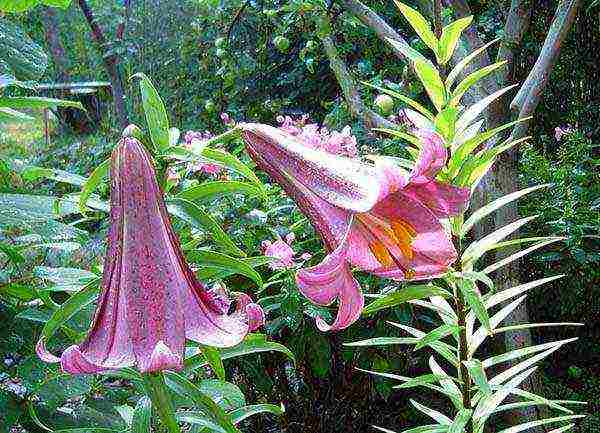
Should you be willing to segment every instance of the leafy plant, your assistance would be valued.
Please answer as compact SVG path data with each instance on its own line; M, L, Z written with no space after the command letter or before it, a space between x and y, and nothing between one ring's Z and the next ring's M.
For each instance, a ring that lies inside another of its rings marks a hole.
M523 390L519 386L537 369L536 364L566 344L572 342L573 338L516 349L505 353L486 357L480 348L487 339L511 330L557 326L580 326L580 323L526 323L502 327L503 320L526 299L527 291L563 276L559 275L533 281L497 292L490 275L505 265L545 246L566 239L558 236L506 239L536 218L530 217L517 220L479 239L471 240L470 232L477 223L503 206L544 186L526 189L497 199L479 209L472 210L470 215L455 217L449 222L459 256L455 268L440 281L440 288L432 286L409 286L408 290L419 291L419 298L426 294L429 300L411 299L410 303L432 311L438 316L440 325L429 331L394 322L389 324L406 332L410 337L391 339L376 338L347 344L351 346L385 345L394 343L414 346L414 351L428 346L434 353L429 357L430 374L413 378L372 371L373 375L395 379L403 383L395 388L423 387L440 393L451 401L453 413L448 415L411 399L412 406L435 422L410 429L405 432L483 432L488 425L496 426L495 415L514 408L543 405L557 411L559 415L509 427L500 432L511 433L542 425L564 425L552 431L565 431L573 427L573 421L583 416L574 414L570 406L582 402L566 400L550 400ZM413 9L398 2L399 9L423 41L435 53L437 65L418 53L411 53L416 73L435 108L435 115L416 102L401 98L412 107L405 109L407 116L420 128L435 130L445 141L451 153L446 168L439 177L456 185L474 189L489 170L499 154L522 141L506 141L489 149L483 146L488 140L525 119L520 119L494 129L481 131L482 122L477 120L490 102L508 90L504 89L469 107L461 107L461 100L466 91L481 79L502 66L502 62L474 71L459 81L460 72L475 55L470 55L460 62L443 78L441 66L451 57L459 37L470 21L465 19L449 24L439 40L433 33L427 20ZM380 297L364 309L369 312L407 302L402 290ZM527 246L497 262L481 266L482 258L489 252L516 245ZM409 154L414 155L419 149L412 147L419 142L410 130L387 131L409 142ZM502 403L510 396L516 398L513 403ZM392 432L379 426L380 431Z

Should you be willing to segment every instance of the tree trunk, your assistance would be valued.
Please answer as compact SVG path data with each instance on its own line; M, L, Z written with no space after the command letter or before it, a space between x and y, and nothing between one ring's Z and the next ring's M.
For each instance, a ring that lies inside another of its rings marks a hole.
M99 52L103 59L103 63L111 83L115 115L121 128L128 126L128 116L125 104L125 95L122 78L119 71L119 58L115 55L106 56L104 52L107 46L107 41L102 30L97 22L93 13L86 0L78 0L79 5L87 21L95 41L98 47Z
M58 21L56 17L56 12L55 8L49 7L43 7L41 14L41 19L44 25L45 35L49 51L51 55L56 73L57 79L62 82L66 82L70 81L69 66L69 62L64 49L59 33Z

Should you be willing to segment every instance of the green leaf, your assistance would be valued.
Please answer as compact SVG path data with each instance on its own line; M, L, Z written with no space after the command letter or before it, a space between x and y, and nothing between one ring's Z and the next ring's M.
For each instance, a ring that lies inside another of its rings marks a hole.
M410 399L410 403L418 410L426 415L430 417L440 424L445 425L452 425L452 420L445 415L433 409L427 407L419 403L412 399Z
M418 340L414 338L398 337L376 337L372 338L349 343L344 343L344 346L353 347L362 347L379 346L383 346L401 344L415 344Z
M439 59L438 41L437 38L431 29L430 24L418 11L396 0L394 2L400 11L421 39L436 55Z
M75 108L86 111L80 102L44 97L35 97L31 96L27 97L11 97L5 96L0 98L0 106L16 109L30 108L39 109L61 107L68 107Z
M263 192L262 189L251 183L236 181L210 181L184 190L177 194L175 198L180 198L192 201L207 201L214 198L228 195L243 194L250 196L262 196Z
M201 427L207 427L198 431L201 433L206 433L207 431L221 433L227 433L227 431L223 428L214 422L208 419L206 414L202 411L180 411L175 413L175 417L178 422L186 423Z
M426 374L413 378L411 378L403 384L393 387L399 389L411 388L439 382L441 380L452 380L451 376L442 376L434 374Z
M151 431L152 406L150 398L146 396L142 396L138 401L134 410L133 415L131 426L131 433L147 433Z
M448 142L452 142L454 138L455 134L455 127L458 109L454 107L447 107L438 114L435 119L435 123L436 131L441 134L444 139Z
M202 345L200 349L205 358L218 379L225 381L225 371L222 359L218 349L214 347Z
M197 277L202 280L210 280L223 279L236 273L233 269L225 269L221 267L208 266L204 263L199 263L200 268L196 273ZM244 263L253 268L256 268L271 263L274 258L263 256L241 258L240 260Z
M24 167L20 174L23 179L27 181L35 181L41 178L44 178L77 186L81 186L85 183L86 179L85 177L62 170L28 165Z
M568 416L563 416L527 422L502 430L497 433L518 433L522 431L528 430L533 427L571 420L585 417L587 415L566 415Z
M215 243L231 254L242 257L246 256L245 252L238 248L225 231L221 227L217 221L207 212L191 201L179 198L174 198L169 200L167 206L170 213L176 216L189 224L193 227L207 232L211 236Z
M462 97L468 89L480 80L494 71L504 66L507 62L505 61L501 61L484 67L470 74L461 81L451 93L450 101L447 103L451 106L458 106Z
M473 19L473 16L469 16L457 20L446 26L442 29L442 33L439 42L439 59L441 64L445 65L451 58L454 52L460 37L465 29L470 25Z
M443 111L442 110L446 104L446 90L444 84L441 79L438 69L428 61L417 60L414 64L416 74L422 83L432 102L434 104L438 111Z
M501 39L499 38L493 40L481 47L475 50L460 61L455 66L448 75L445 82L447 89L450 89L458 77L467 65L475 58L482 53L491 45L495 43Z
M503 363L511 360L543 351L554 347L563 345L576 340L576 338L572 338L563 340L540 344L538 345L530 346L513 350L488 358L481 363L483 367L487 368L497 364Z
M486 374L484 368L485 365L479 360L475 359L471 359L463 361L463 364L468 368L469 374L484 396L490 395L492 391L488 382Z
M34 121L35 118L26 114L12 109L7 107L0 107L0 121L21 122L27 122Z
M479 101L467 108L461 115L456 124L456 130L460 132L464 131L492 102L499 98L507 92L512 89L518 85L515 84L501 89L485 97Z
M7 12L23 12L34 7L39 4L40 0L3 0L0 4L0 11Z
M385 40L393 47L398 51L403 54L406 58L414 62L418 60L427 60L423 55L413 48L407 43L404 41L396 40L385 36Z
M550 237L543 241L535 244L529 247L511 255L492 264L483 269L482 273L483 272L487 274L492 272L536 250L553 243L567 239L568 238L562 237Z
M135 73L132 78L140 78L140 89L143 107L151 139L155 149L159 152L166 150L169 146L169 123L166 110L163 101L149 78L144 73Z
M71 0L42 0L42 4L43 4L47 6L56 7L64 9L68 8L71 3Z
M174 372L165 371L165 379L166 383L175 393L187 396L200 408L212 417L214 421L224 429L228 433L240 433L233 423L231 419L211 398L206 395L195 385L182 375Z
M68 300L61 304L59 308L53 312L51 317L44 326L41 332L41 338L47 342L56 332L60 328L76 314L95 301L98 296L98 282L94 281L85 286L82 290L72 295Z
M416 146L420 146L421 144L419 139L413 135L407 133L399 130L388 128L373 128L374 132L375 131L386 133L390 135L407 141Z
M255 271L252 267L242 260L217 252L205 250L198 250L189 254L196 261L201 262L203 266L206 266L230 271L236 274L244 275L252 280L260 287L262 287L263 282L259 273Z
M464 264L477 261L486 252L494 247L499 242L503 239L516 231L523 226L537 217L538 216L532 216L530 217L522 218L503 227L487 235L483 238L470 244L463 253L460 261Z
M461 409L457 414L452 422L452 423L448 430L448 433L463 433L467 424L471 418L472 412L474 412L470 409Z
M538 185L511 193L501 197L493 201L478 209L466 220L461 229L460 236L463 237L480 221L487 216L503 206L525 195L542 188L550 186L552 184L541 184L543 185Z
M234 410L229 413L229 415L233 420L236 424L246 419L251 416L262 413L270 413L279 416L283 414L285 410L284 410L283 406L279 406L271 404L256 404L242 407Z
M283 353L295 363L295 358L292 352L284 346L278 343L266 340L266 336L261 334L249 334L243 341L234 347L219 349L221 359L224 360L246 355L264 352L269 352L273 351ZM185 360L185 364L186 370L195 370L204 366L209 365L203 355L195 355Z
M418 350L449 335L456 334L460 331L460 327L455 325L444 324L436 328L425 335L425 336L418 340L414 349Z
M79 208L81 213L84 214L86 209L86 204L89 198L93 192L100 183L108 173L110 169L111 159L109 158L99 164L93 171L89 177L85 182L82 187L81 192L79 196Z
M442 341L438 341L436 342L430 343L429 347L438 353L454 366L458 367L458 360L454 353L455 349L453 347ZM387 323L400 329L404 330L412 335L416 338L420 338L425 337L426 333L409 326L389 321Z
M491 334L492 331L488 312L478 291L476 285L472 280L466 279L461 279L457 282L460 290L468 304L485 329Z
M202 380L198 386L199 389L203 394L208 396L224 410L229 411L243 407L246 403L244 395L237 385L229 382L217 379L210 379L206 380Z
M192 149L188 149L182 146L174 146L169 149L168 157L169 156L182 160L200 160L206 162L214 163L218 165L223 166L235 172L244 177L258 187L263 191L263 186L253 170L252 170L233 155L224 151L205 147L200 151L196 151Z
M430 285L417 285L413 286L409 286L397 291L387 294L383 297L379 298L372 302L363 309L363 315L371 315L380 310L393 307L415 299L423 299L435 295L444 296L448 296L448 292L438 287Z

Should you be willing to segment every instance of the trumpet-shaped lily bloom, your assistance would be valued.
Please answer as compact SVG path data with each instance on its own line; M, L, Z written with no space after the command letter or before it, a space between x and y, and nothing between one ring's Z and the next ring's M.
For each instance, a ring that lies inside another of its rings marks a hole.
M378 276L399 280L427 279L442 275L457 256L455 249L439 220L459 213L469 199L469 190L448 185L435 180L435 176L445 164L447 152L439 136L428 132L422 133L422 147L419 158L412 172L407 173L380 158L374 165L305 145L297 136L281 129L259 124L242 124L243 134L248 152L258 166L269 174L299 206L323 239L329 253L320 264L299 271L296 278L299 290L312 301L321 305L329 305L337 299L339 307L337 316L333 324L329 325L321 318L317 318L317 326L322 330L338 330L347 327L359 317L364 301L359 285L351 273L350 265Z
M63 370L75 374L95 373L110 369L136 365L142 373L169 369L177 370L183 367L184 344L186 338L202 344L219 347L228 347L239 343L249 331L261 325L264 317L259 306L252 303L247 295L240 295L235 313L228 314L230 302L219 293L209 290L196 278L184 258L177 238L172 228L149 154L137 140L125 137L112 153L110 226L101 292L91 328L84 342L66 349L59 359L47 350L43 339L38 342L37 350L39 357L48 362L60 362Z

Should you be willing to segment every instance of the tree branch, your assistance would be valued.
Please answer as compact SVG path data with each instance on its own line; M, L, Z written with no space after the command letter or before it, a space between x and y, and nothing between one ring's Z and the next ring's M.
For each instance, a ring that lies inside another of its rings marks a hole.
M391 39L398 42L401 45L409 47L408 42L379 16L368 7L358 0L342 0L342 3L364 24L372 29L376 33L379 38L387 44L387 39ZM412 62L405 56L403 52L390 45L391 48L395 55L402 60L409 62L412 66Z
M332 37L330 31L323 30L318 34L324 46L326 54L329 60L331 68L342 90L345 100L352 115L363 122L367 128L393 128L398 126L366 107L357 88L353 78L350 73L345 63L341 58L336 48ZM324 27L330 28L328 22Z
M244 11L250 4L250 0L248 0L244 2L244 3L236 12L226 31L226 39L229 40L230 38L231 33L236 23L239 19Z
M546 85L553 66L559 54L562 44L566 37L572 25L582 0L561 0L557 8L554 18L539 55L534 66L515 97L511 103L511 110L519 113L519 118L527 117L533 114L539 102ZM511 136L512 140L524 137L528 130L528 123L524 122L513 129Z
M78 0L79 5L85 17L92 32L92 34L97 43L102 47L106 46L107 42L103 31L97 22L95 17L93 13L86 0Z
M507 61L507 65L499 71L497 76L500 83L508 83L512 78L514 67L514 62L515 56L529 27L532 10L532 0L512 0L510 9L508 13L504 27L504 34L497 54L496 61Z

